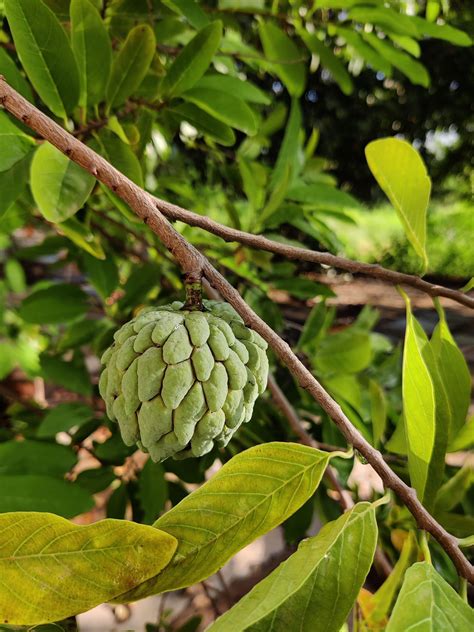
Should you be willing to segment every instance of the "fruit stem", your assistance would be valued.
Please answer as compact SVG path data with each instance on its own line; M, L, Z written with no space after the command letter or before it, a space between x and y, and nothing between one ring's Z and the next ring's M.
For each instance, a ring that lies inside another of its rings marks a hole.
M184 275L184 281L186 300L182 309L189 311L204 311L204 307L202 301L202 275L198 272L189 272Z

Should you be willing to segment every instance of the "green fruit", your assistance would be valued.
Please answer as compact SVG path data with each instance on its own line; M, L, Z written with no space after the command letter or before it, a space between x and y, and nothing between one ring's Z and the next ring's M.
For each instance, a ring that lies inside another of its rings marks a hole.
M146 309L115 333L113 345L102 355L104 367L99 383L100 394L105 401L109 418L118 422L123 440L127 445L136 444L157 462L172 457L204 456L214 445L225 446L242 423L248 422L252 415L255 400L265 390L268 376L267 343L255 332L246 327L239 315L228 304L214 301L204 301L204 311L187 311L179 301L156 309Z

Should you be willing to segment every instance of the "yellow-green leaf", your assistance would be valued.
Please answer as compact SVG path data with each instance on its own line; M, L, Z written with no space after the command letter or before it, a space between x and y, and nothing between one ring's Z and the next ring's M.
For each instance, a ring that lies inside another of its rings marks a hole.
M175 507L155 522L155 526L176 537L179 542L176 554L171 564L159 575L120 599L135 600L154 593L174 590L199 582L221 568L235 553L260 536L280 524L296 511L315 491L330 459L333 455L296 444L272 442L250 448L231 459L213 478L183 500Z
M336 520L325 525L318 535L303 541L296 552L265 579L258 584L230 610L211 625L208 632L251 632L286 632L297 629L302 632L339 632L349 613L370 569L375 551L378 532L374 506L367 503L360 503Z
M31 190L35 201L40 211L47 220L55 223L64 221L72 216L84 205L90 194L96 180L81 167L72 161L52 145L46 142L38 148L34 155L31 167L30 182Z
M436 494L441 484L444 470L444 460L450 423L450 414L445 387L440 376L433 350L423 330L412 314L409 298L404 294L407 307L407 319L403 359L402 389L403 399L403 413L408 451L408 463L411 482L423 504L429 508L433 506Z
M12 121L5 112L0 111L0 172L7 171L24 158L32 149L35 145L34 139L21 131Z
M437 632L457 632L474 630L474 611L468 605L428 562L422 562L413 565L406 573L404 582L388 625L385 632L406 632L410 630Z
M425 268L427 264L426 245L426 216L431 190L431 182L422 159L414 148L408 142L393 138L384 138L369 143L365 150L366 158L371 171L380 186L398 213L408 239L417 253L423 260Z
M88 526L78 526L62 518L48 513L20 512L0 514L0 610L2 622L14 625L29 625L53 622L80 613L108 600L155 575L168 564L176 548L177 543L174 537L157 529L126 521L104 520Z

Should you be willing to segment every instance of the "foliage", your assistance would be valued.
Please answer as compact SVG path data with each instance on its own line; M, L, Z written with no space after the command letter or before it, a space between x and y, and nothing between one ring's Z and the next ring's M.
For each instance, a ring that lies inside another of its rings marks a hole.
M302 542L315 515L325 525L210 628L267 630L271 618L281 630L299 619L308 631L318 617L321 629L340 630L356 600L361 630L385 622L393 631L415 624L441 608L453 630L471 617L471 610L454 591L463 589L451 561L435 541L419 546L415 520L394 496L386 507L364 501L357 488L350 489L356 506L343 514L333 476L345 487L357 456L298 445L287 421L267 392L256 402L251 423L243 425L228 444L191 461L165 460L162 465L138 459L135 445L125 445L98 392L100 358L122 326L147 311L183 299L183 282L171 255L117 194L19 121L2 111L0 115L0 243L3 278L0 282L0 397L5 408L0 419L0 576L0 619L7 626L52 623L108 600L128 600L189 586L207 578L250 542L282 523L289 542ZM152 193L230 226L289 244L343 252L345 231L353 230L355 216L366 211L352 191L338 187L331 161L318 153L320 130L306 114L315 83L346 100L369 75L374 82L379 72L401 86L436 86L436 69L427 72L424 46L468 47L470 36L449 24L450 13L438 2L416 3L416 15L409 15L401 2L322 0L310 3L231 2L56 0L6 0L1 5L0 72L17 91L111 163L130 180ZM466 420L470 394L469 371L439 303L437 329L429 338L408 306L404 351L376 329L379 314L365 307L348 327L337 322L328 280L302 264L241 246L178 222L176 229L209 257L265 321L289 341L362 435L396 462L394 467L444 527L468 542L472 531L472 478L466 468L444 464L447 453L472 447L472 422ZM398 213L412 256L431 261L430 234L425 225L431 184L418 152L401 139L377 140L367 146L368 167ZM300 388L270 352L270 368L313 441L337 448L346 444L324 410ZM364 587L377 544L395 569L373 594ZM100 500L103 520L81 528L66 520L97 509ZM45 384L45 402L17 392L18 382ZM292 307L304 315L295 323Z

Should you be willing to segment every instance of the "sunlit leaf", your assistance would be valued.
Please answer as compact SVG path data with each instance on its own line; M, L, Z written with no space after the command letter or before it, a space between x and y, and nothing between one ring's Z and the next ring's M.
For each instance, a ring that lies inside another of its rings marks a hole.
M77 65L67 35L53 12L42 2L35 0L5 0L5 11L20 60L33 86L49 109L58 116L64 118L77 104L79 97L79 75Z
M391 64L401 72L408 77L411 83L425 87L430 86L430 76L424 65L415 60L408 54L396 48L389 42L381 39L371 32L364 32L363 36L366 41Z
M88 526L77 526L62 518L46 513L19 512L0 515L0 606L3 622L20 625L53 622L86 611L157 574L170 560L176 548L176 539L160 530L127 521L104 520Z
M61 222L71 217L84 205L92 190L95 180L90 174L50 144L46 142L36 150L31 166L30 185L34 199L43 216L50 222Z
M377 526L374 507L368 503L360 503L337 520L326 524L317 536L304 540L295 553L255 587L230 610L209 627L209 632L226 632L230 630L238 630L283 632L295 629L295 622L300 632L313 632L320 630L326 632L339 632L348 615L371 566L377 542Z
M407 632L407 630L428 630L432 632L456 632L472 630L474 626L474 612L455 591L428 562L422 562L414 565L406 572L405 579L387 628L385 632Z
M402 381L404 424L408 450L408 461L410 478L420 500L429 508L433 505L436 493L441 484L444 470L444 460L450 423L450 415L445 388L442 382L432 348L423 330L412 314L409 299L405 296L407 311L407 319L403 359L403 370Z
M398 213L408 239L426 266L427 262L426 247L426 216L431 190L431 181L427 174L425 165L417 152L408 142L393 138L384 138L369 143L365 149L366 158L371 171L380 186Z
M175 536L180 541L176 554L171 564L157 577L122 598L135 600L154 593L173 590L196 583L212 574L244 546L281 523L299 508L315 491L330 459L333 455L292 443L267 443L249 449L232 458L214 477L155 522L155 526Z

